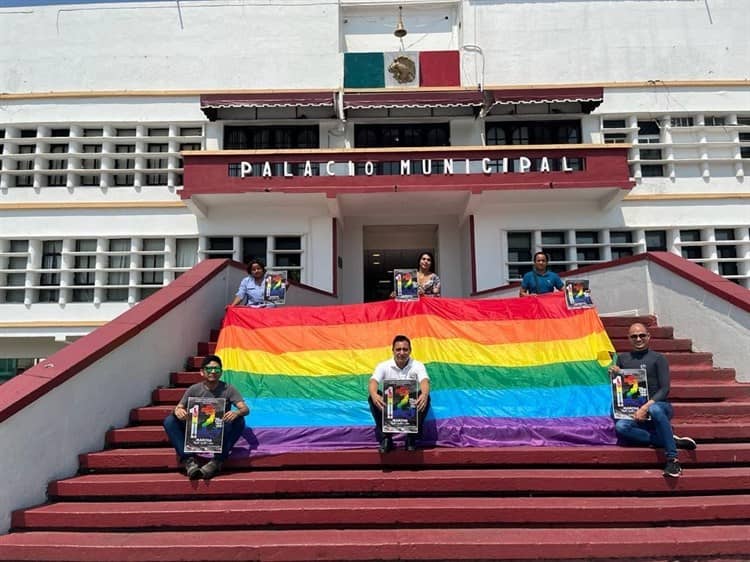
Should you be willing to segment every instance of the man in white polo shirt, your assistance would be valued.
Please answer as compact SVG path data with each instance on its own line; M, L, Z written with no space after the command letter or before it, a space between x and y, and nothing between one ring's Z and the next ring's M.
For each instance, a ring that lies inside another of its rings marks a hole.
M419 385L419 390L417 402L418 434L407 434L406 441L406 451L416 451L416 439L421 438L423 423L430 406L430 382L424 364L411 357L411 341L406 335L396 335L392 343L393 358L378 364L369 382L369 394L368 401L372 415L376 425L375 433L380 446L379 451L384 454L393 448L392 435L384 435L382 431L382 411L385 406L381 388L383 381L393 379L416 379Z

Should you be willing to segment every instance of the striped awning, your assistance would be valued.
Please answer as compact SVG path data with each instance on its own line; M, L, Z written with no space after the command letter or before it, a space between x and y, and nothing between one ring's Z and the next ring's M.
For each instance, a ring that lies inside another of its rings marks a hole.
M588 102L595 103L594 107L598 106L603 100L603 87L549 87L547 88L492 89L488 90L492 100L491 107L496 105L507 104L565 103L570 102Z
M356 109L383 109L406 108L444 108L467 107L481 107L485 104L484 93L478 90L446 90L436 91L432 90L394 91L383 90L375 92L345 92L343 98L343 105L345 110Z

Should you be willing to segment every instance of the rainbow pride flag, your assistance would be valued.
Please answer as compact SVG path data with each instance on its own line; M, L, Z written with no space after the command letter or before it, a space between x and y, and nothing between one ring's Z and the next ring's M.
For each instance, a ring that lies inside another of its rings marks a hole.
M348 448L375 447L374 426L367 402L369 379L377 363L392 357L391 344L395 334L406 334L412 341L412 357L425 363L431 382L431 409L424 426L424 442L441 446L578 445L614 443L609 380L606 369L614 349L594 309L568 310L561 293L525 299L422 299L410 302L385 301L376 303L322 307L284 307L265 309L236 307L228 309L216 348L224 363L224 379L238 387L251 409L244 452L242 438L234 454Z

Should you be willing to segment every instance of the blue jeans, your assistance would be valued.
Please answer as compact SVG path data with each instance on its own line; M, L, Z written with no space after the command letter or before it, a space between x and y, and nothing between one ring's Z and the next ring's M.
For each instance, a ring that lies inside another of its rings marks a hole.
M190 454L186 454L184 449L186 426L186 421L179 421L174 414L171 414L164 420L163 425L171 444L175 449L181 461L185 460ZM225 423L223 440L222 453L214 454L214 458L223 461L227 458L234 445L242 434L245 428L245 418L239 415L235 420Z
M666 459L677 459L677 451L671 424L671 419L673 415L673 409L671 403L664 401L659 401L649 406L649 413L652 419L641 422L634 420L616 420L615 431L619 439L626 444L657 447L665 450Z

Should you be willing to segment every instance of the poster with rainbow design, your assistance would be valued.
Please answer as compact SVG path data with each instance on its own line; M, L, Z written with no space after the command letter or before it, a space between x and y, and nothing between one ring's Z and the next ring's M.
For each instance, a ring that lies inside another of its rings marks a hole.
M431 382L431 410L424 423L423 444L454 447L537 446L614 444L610 381L607 371L614 350L595 309L569 310L561 292L530 299L424 299L402 302L393 300L353 305L256 309L235 307L227 310L216 350L224 362L224 379L237 387L251 408L248 427L234 454L375 447L374 424L367 403L369 379L376 364L392 356L391 345L394 335L405 334L412 340L412 357L425 363Z

